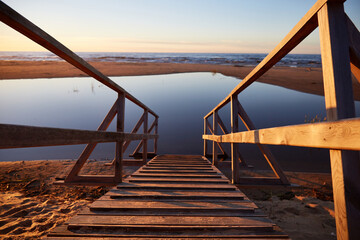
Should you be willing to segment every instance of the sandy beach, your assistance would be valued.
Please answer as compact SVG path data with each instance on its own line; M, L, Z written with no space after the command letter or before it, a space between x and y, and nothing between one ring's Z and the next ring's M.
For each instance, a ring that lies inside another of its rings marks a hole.
M91 62L89 63L108 76L134 76L179 73L196 72L205 72L220 73L224 75L242 79L255 67L226 65L198 64L162 63L130 63L108 62ZM0 61L0 79L22 79L45 78L68 77L85 77L86 75L82 72L66 62L44 61ZM289 67L274 67L262 76L258 81L312 94L323 95L322 71L321 68L307 68L301 67L297 68ZM353 76L354 99L360 100L360 85Z

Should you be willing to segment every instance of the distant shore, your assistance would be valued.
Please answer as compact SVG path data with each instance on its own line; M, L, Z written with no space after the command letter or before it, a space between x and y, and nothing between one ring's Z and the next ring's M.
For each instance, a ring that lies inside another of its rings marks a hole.
M150 75L193 72L207 72L220 73L224 75L242 79L255 67L243 66L199 64L163 63L130 63L108 62L91 62L89 63L108 76L133 76ZM0 80L11 79L23 79L46 78L73 77L86 77L87 75L66 62L42 61L0 61ZM322 71L321 68L289 67L274 67L261 77L258 81L312 94L323 95ZM354 95L356 100L360 100L360 84L353 78Z

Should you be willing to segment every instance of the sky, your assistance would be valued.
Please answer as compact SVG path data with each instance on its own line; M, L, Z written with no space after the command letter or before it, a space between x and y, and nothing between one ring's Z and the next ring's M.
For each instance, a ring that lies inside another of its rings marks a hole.
M177 52L242 53L268 53L278 44L312 6L317 0L169 0L59 0L55 1L43 0L2 0L11 7L69 48L75 52ZM20 34L0 21L0 51L48 51ZM319 38L318 30L316 30L291 53L320 53ZM344 5L346 12L360 30L360 0L347 0Z

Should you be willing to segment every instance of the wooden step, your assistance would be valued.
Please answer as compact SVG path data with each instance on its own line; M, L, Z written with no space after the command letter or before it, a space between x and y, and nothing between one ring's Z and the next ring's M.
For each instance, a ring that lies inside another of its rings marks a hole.
M131 177L127 179L129 180L128 181L132 183L170 183L168 184L175 183L180 184L182 183L187 184L185 183L198 184L229 184L229 182L227 179L209 178L141 178Z
M140 178L222 178L222 176L218 174L197 174L191 173L193 174L170 173L156 173L158 174L150 173L138 173L131 175L131 177Z
M147 200L152 199L156 199L187 200L243 200L245 195L243 193L231 191L227 192L224 191L220 192L219 191L213 192L207 191L209 192L201 192L201 194L195 191L160 191L162 192L156 191L139 191L133 190L129 191L129 190L125 191L114 189L110 191L104 196L109 196L110 198L117 199L142 199Z
M50 233L46 239L51 240L68 239L72 239L75 237L81 238L82 237L90 238L94 240L104 240L104 238L115 239L113 238L122 239L126 239L130 240L142 238L151 239L197 239L195 240L204 239L276 239L286 239L289 237L282 232L276 231L262 231L260 232L243 229L224 229L221 231L216 231L205 229L188 229L184 231L167 231L163 232L159 231L155 232L151 232L147 229L144 229L144 231L139 230L136 232L130 232L126 231L120 232L114 232L109 233L103 232L92 232L91 229L84 229L82 232L77 229L69 230L67 225L63 225L58 227L57 227Z
M78 215L86 215L93 214L91 215L118 216L196 216L219 217L232 217L230 216L239 217L267 217L259 208L254 208L254 211L227 210L223 211L189 211L171 210L167 211L161 210L145 209L141 211L137 209L138 210L133 210L129 209L125 210L113 209L103 210L99 209L91 210L87 208L78 213Z
M90 210L94 211L98 210L102 211L119 210L121 211L126 210L139 210L141 211L151 209L155 211L161 211L159 210L170 211L203 211L217 211L215 212L223 211L250 212L254 212L254 208L252 202L242 201L201 201L203 202L186 200L180 201L157 201L151 200L147 201L125 200L103 200L99 199L90 205Z
M212 168L211 166L197 167L177 167L161 166L145 166L141 169L150 170L212 170Z
M156 184L148 183L137 183L139 184L124 182L122 183L117 185L118 190L119 189L145 189L152 190L150 189L157 190L175 190L173 189L182 190L187 190L191 189L199 191L210 191L214 190L221 191L227 191L231 190L235 191L238 189L234 186L229 184L168 184L160 183Z
M176 173L180 173L185 174L185 173L189 174L193 174L195 173L200 175L201 174L217 174L219 173L211 169L209 170L147 170L142 168L137 172L142 173L163 173L167 174Z
M115 227L127 226L131 227L152 226L162 228L182 227L195 228L202 228L206 227L211 228L233 227L256 228L264 228L264 230L271 230L274 225L270 220L264 220L264 218L252 217L207 217L203 216L199 217L194 216L188 217L190 216L137 216L130 219L128 216L102 216L82 215L78 215L69 220L69 230L73 226L102 226L109 225Z

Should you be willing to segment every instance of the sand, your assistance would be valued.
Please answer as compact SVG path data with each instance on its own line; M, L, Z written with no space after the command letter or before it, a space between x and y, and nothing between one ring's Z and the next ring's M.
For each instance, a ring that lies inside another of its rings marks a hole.
M52 185L56 177L64 177L74 164L73 160L45 160L37 161L0 162L0 239L38 239L44 236L58 225L64 222L109 190L109 187L88 187L60 186ZM331 178L330 174L302 173L286 172L292 183L299 184L299 187L292 188L288 187L274 187L242 189L265 213L293 239L335 239L335 228L334 211L332 199ZM104 165L105 161L98 161L90 160L85 167L83 174L94 174L99 173L110 174L111 168ZM243 174L255 176L270 174L266 171L247 171ZM135 171L137 167L124 167L124 177ZM222 171L228 175L230 171L222 167Z
M75 162L72 160L53 160L45 161L29 161L7 162L0 162L0 239L38 239L48 233L57 226L63 223L72 217L84 207L103 195L111 188L107 187L80 187L60 186L52 185L56 177L64 177L70 170ZM103 164L106 162L98 161L89 161L82 173L85 174L95 174L101 172L105 174L111 173L111 168ZM130 174L138 168L136 167L124 167L124 177Z
M194 72L205 72L220 73L224 75L243 79L254 67L243 66L200 64L157 63L128 63L106 62L89 62L103 73L108 76L131 76ZM87 75L66 62L44 61L33 62L29 61L0 61L0 79L22 79L43 78L66 77L83 77ZM281 67L274 67L262 76L258 81L308 93L323 95L322 71L321 68L303 68ZM355 99L360 101L360 85L353 76L353 86Z

